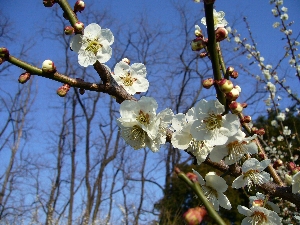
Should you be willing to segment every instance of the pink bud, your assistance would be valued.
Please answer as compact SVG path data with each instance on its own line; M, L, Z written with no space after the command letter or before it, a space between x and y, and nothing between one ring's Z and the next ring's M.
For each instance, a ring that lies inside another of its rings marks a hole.
M72 35L74 32L74 28L71 26L66 26L64 30L64 33L67 35Z
M208 79L203 80L202 84L204 88L208 89L214 84L214 80L212 78L208 78Z
M239 96L240 92L238 88L234 88L228 93L226 93L226 99L230 100L231 101L235 101Z
M64 84L64 85L58 88L57 90L57 94L61 97L67 96L66 95L70 89L70 85L68 84Z
M289 162L287 165L288 169L291 171L296 168L296 164L293 162Z
M18 83L24 84L25 83L30 79L31 75L29 72L24 72L26 73L22 73L19 77L18 81L20 82Z
M252 121L252 120L251 116L247 115L245 117L244 115L243 121L244 123L248 123Z
M283 165L283 161L280 159L278 159L274 162L273 167L275 169L276 169L281 166Z
M204 219L204 218L207 214L207 212L205 208L203 207L197 207L195 208L191 208L186 212L183 214L183 217L185 221L188 225L199 225Z
M220 79L222 80L216 81L220 89L223 93L229 93L233 88L233 84L230 80L224 79Z
M265 132L264 128L261 128L259 129L255 132L257 135L264 135L265 133Z
M196 182L198 182L197 175L193 173L189 172L185 175L191 180L191 181L195 183Z
M233 114L237 114L242 112L243 111L243 107L242 104L234 101L230 103L229 107L231 110Z
M42 71L46 73L52 73L56 72L56 68L54 64L51 60L45 60L42 65Z
M75 23L74 28L76 33L81 33L82 32L84 28L84 24L81 22L79 21Z
M198 51L202 49L206 46L206 44L201 37L198 37L191 42L191 47L193 51Z
M215 32L216 38L216 42L218 42L222 41L227 38L228 34L227 28L226 30L224 27L218 27L216 31Z
M75 3L74 7L74 11L75 13L78 12L82 12L84 10L85 6L85 5L84 1L80 0L79 0Z

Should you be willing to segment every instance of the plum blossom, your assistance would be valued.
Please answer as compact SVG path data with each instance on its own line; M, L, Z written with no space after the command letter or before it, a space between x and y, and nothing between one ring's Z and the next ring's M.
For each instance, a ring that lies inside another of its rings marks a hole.
M220 145L220 146L216 145L212 150L209 157L214 162L218 162L221 160L225 157L225 164L230 165L235 163L239 161L244 155L250 153L250 154L254 154L258 153L257 146L255 143L250 140L252 140L257 136L255 135L251 137L245 138L246 134L240 130L238 130L238 132L233 136L229 137L227 141L224 145Z
M259 192L258 193L257 191L256 196L251 196L249 197L249 201L250 205L254 205L252 204L256 201L261 201L263 203L265 202L266 196L263 194ZM274 202L266 201L266 207L269 207L270 208L277 213L281 212L280 211L280 210L279 206L273 203Z
M243 219L241 225L278 225L282 224L281 222L281 218L279 217L277 213L274 212L263 207L257 206L252 206L249 210L247 207L239 205L237 208L239 213L246 216L247 217Z
M236 134L239 128L240 124L239 120L237 116L233 114L227 114L223 116L221 115L225 110L224 106L217 100L205 101L207 100L203 99L195 105L195 117L198 119L193 122L191 129L191 133L194 139L198 141L207 141L207 144L212 146L215 145L221 145L225 144L229 136Z
M219 206L220 206L226 209L230 209L232 208L230 202L226 196L222 193L227 190L228 186L223 178L219 176L214 172L210 172L206 174L205 179L205 181L202 177L197 171L193 170L193 173L197 175L197 179L200 184L203 191L208 200L212 203L213 206L216 211L219 211Z
M185 114L180 113L174 116L172 122L172 127L174 131L171 141L173 147L185 150L185 149L189 152L190 152L195 156L197 160L197 164L199 165L203 162L204 162L207 156L210 152L213 146L209 146L206 142L207 141L198 141L194 139L190 132L191 127L193 123L196 119L195 114L195 109L194 107L190 109L189 109L187 113Z
M247 185L249 190L252 186L259 185L266 183L270 181L270 174L266 172L262 171L272 162L268 159L264 160L260 162L256 159L254 158L250 158L243 163L242 168L242 175L241 175L234 180L232 184L232 187L237 189L243 187Z
M225 17L225 13L222 11L217 12L214 8L213 12L214 18L214 27L215 31L218 27L225 27L228 23L224 17ZM204 17L201 19L201 23L206 26L207 26L206 19L206 17Z
M166 136L166 128L171 122L173 116L173 112L169 109L166 109L157 115L156 116L156 111L158 106L156 100L150 97L143 97L138 101L126 100L120 104L120 112L121 118L118 119L117 122L121 130L121 135L127 143L135 149L139 149L147 146L154 152L158 152L160 144L164 144Z
M147 73L145 65L141 63L135 63L131 65L131 66L126 63L122 61L119 61L121 62L117 63L114 69L114 76L113 76L116 82L126 90L129 94L133 95L137 92L145 92L148 90L149 84L148 80L145 78Z
M110 29L102 29L99 25L95 23L90 23L84 30L84 35L78 34L73 37L71 41L70 46L72 50L78 53L78 63L82 66L86 67L94 64L97 60L101 63L105 63L111 58L112 52L110 45L112 45L114 41L114 37Z

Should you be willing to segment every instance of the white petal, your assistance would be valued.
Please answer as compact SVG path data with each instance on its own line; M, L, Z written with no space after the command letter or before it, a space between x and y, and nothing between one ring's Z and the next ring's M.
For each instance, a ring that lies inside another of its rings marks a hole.
M253 213L251 210L244 206L238 205L238 207L237 208L239 213L246 216L250 217Z
M95 55L91 52L90 52L80 49L78 53L79 54L78 57L78 62L81 66L86 67L90 65L93 65L96 61L97 59Z
M74 36L73 36L70 43L70 46L72 50L78 53L82 45L82 35L78 34Z
M151 115L156 115L156 111L158 107L158 105L155 99L151 97L148 97L142 96L140 100L139 99L138 103L142 110L143 108L143 112L147 113Z
M260 166L259 171L261 171L265 169L269 164L270 166L271 160L270 159L266 159L260 162Z
M177 131L183 130L182 129L183 127L186 123L185 115L183 113L179 113L175 115L174 116L172 120L172 127Z
M251 158L247 160L243 163L242 168L242 172L244 173L250 170L251 169L256 169L261 166L260 165L260 164L258 160L254 158Z
M101 29L101 36L108 41L109 45L112 45L114 41L114 37L112 32L110 31L112 30L105 28L107 29Z
M209 158L210 158L212 162L220 162L227 154L228 156L228 150L226 146L215 146L212 150L209 156Z
M220 206L224 208L229 210L229 209L233 208L232 207L229 200L228 199L223 193L219 192L218 193L218 198Z
M122 102L120 106L120 114L122 118L129 118L131 120L136 120L136 116L139 110L140 110L139 106L137 102L132 100L126 100Z
M205 177L206 185L207 186L208 186L214 189L218 192L225 192L227 190L228 186L226 183L226 181L221 177L217 175L212 175L208 173Z
M104 42L100 43L103 45L97 53L97 60L101 63L105 63L111 58L112 54L112 48L106 43L102 43Z
M145 65L141 63L135 63L131 65L131 68L139 75L143 77L146 77L147 72L146 69Z
M122 61L121 61L117 63L114 68L114 74L117 76L124 76L124 73L128 71L130 68L130 66L126 63Z
M148 80L143 77L139 77L134 83L133 81L133 85L132 85L136 93L137 92L145 92L147 91L149 87L149 83ZM133 78L135 78L134 76Z
M258 148L256 144L257 143L251 142L248 144L244 146L247 148L247 152L251 154L255 154L258 153Z
M246 184L245 180L243 179L243 175L241 175L235 179L232 184L232 188L234 188L238 189L245 186Z
M194 174L197 176L197 179L200 184L201 185L205 185L205 182L201 175L196 171L197 170L192 169Z
M92 23L88 25L84 30L84 36L88 37L89 39L93 39L99 37L100 37L101 32L101 28L98 24L94 23Z

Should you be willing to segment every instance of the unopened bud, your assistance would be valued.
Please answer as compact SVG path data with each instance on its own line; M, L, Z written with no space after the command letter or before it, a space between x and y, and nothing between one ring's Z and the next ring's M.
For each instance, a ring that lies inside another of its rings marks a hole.
M254 200L252 204L252 206L256 206L263 207L264 203L265 202L261 199L257 199L259 200Z
M226 30L224 27L218 27L216 31L215 32L216 38L216 42L218 42L222 41L227 38L228 34L227 28Z
M80 0L79 0L75 3L74 7L74 11L75 13L78 12L82 12L84 10L85 6L85 5L84 1Z
M231 78L236 79L238 76L239 75L237 71L233 71L230 76Z
M55 0L43 0L43 5L46 7L51 7L56 3Z
M130 64L130 60L128 58L124 58L121 60L129 65Z
M191 180L191 181L195 183L198 182L197 175L193 173L189 172L185 175Z
M252 120L251 116L247 115L243 117L243 122L246 123L250 123Z
M283 161L280 159L278 159L274 162L273 167L275 169L276 169L281 166L283 165Z
M51 60L45 60L42 65L42 71L46 73L52 73L56 72L56 68L54 64Z
M227 67L226 71L226 75L230 76L233 71L234 71L234 67L230 66L228 67Z
M198 55L200 56L198 57L203 58L208 56L208 53L207 52L203 52Z
M290 162L287 164L287 168L291 171L295 169L296 168L296 164L294 162Z
M76 33L81 33L82 32L84 28L84 24L81 22L79 21L75 23L74 28Z
M285 182L288 186L291 185L292 185L293 180L292 176L288 175L290 174L285 174Z
M203 207L198 207L194 208L191 208L186 212L183 214L183 217L187 225L197 225L201 223L204 219L204 218L207 214L207 212L205 208Z
M196 37L200 37L203 38L203 35L201 30L199 26L197 25L195 25L195 35Z
M74 32L74 28L71 26L66 26L64 30L64 33L67 35L72 35Z
M208 78L208 79L203 80L202 84L204 88L208 89L214 84L214 80L212 78Z
M22 84L26 83L30 78L31 74L28 72L24 72L26 73L22 73L19 77L18 82Z
M57 94L61 97L67 96L66 95L70 89L70 85L66 84L64 84L64 85L58 88L57 90Z
M265 132L264 128L262 128L258 129L255 133L255 134L260 135L264 135L265 133Z
M222 80L216 81L220 89L223 93L229 93L233 88L233 84L230 80L224 79L220 79Z
M242 104L235 101L234 101L229 104L229 108L230 108L232 113L235 114L241 113L243 111L243 107Z
M251 132L255 134L257 132L258 128L256 127L252 127L251 130Z
M9 54L9 52L7 48L3 47L1 47L0 50L0 58L3 58L4 60L8 58Z
M198 37L191 42L191 47L193 51L199 51L205 47L206 45L206 44L201 37Z
M234 87L229 93L226 93L226 99L231 100L229 101L234 101L238 98L240 93L239 89Z

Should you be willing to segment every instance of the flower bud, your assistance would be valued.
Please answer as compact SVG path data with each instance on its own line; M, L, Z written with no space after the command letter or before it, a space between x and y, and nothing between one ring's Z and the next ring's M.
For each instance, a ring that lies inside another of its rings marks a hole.
M74 28L71 26L66 26L64 29L64 33L67 35L72 35L74 32Z
M206 44L201 37L198 37L191 42L191 47L193 51L198 51L202 49L206 46Z
M258 200L254 200L252 204L252 206L256 206L263 207L264 203L265 202L261 199L256 199Z
M233 88L233 84L230 80L224 79L220 79L222 80L216 81L218 85L220 90L224 93L229 93Z
M81 22L79 21L75 23L74 28L76 33L81 33L82 32L84 28L84 24Z
M207 52L203 52L198 55L200 56L198 57L203 58L208 56L208 53Z
M234 101L238 98L240 93L239 89L234 87L229 93L226 93L226 99L231 100L229 101Z
M70 86L68 84L64 84L64 85L58 88L57 90L57 94L61 97L67 96L66 95L70 89Z
M54 64L51 60L45 60L42 65L42 71L46 73L52 73L56 72L56 68Z
M202 84L204 88L208 89L214 84L214 80L212 78L208 78L208 79L203 80Z
M84 1L80 0L79 0L75 3L74 7L74 11L75 13L78 12L82 12L84 10L85 6L85 5Z
M234 101L229 104L229 108L230 108L232 113L235 114L241 113L243 111L243 107L242 104L235 101Z
M3 47L1 47L0 50L0 58L7 59L9 55L9 52L7 48Z
M18 82L22 84L26 83L30 78L31 76L32 75L28 72L24 72L26 73L22 73L19 77Z
M288 175L290 174L285 174L285 182L288 186L291 185L292 185L292 180L293 182L292 176Z
M216 38L216 42L218 42L222 41L227 38L228 34L227 28L226 30L224 27L218 27L216 31L215 32Z
M274 162L273 167L275 169L276 169L281 166L283 165L283 161L280 159L278 159Z
M130 64L130 60L128 58L124 58L121 60L129 65Z
M191 208L186 212L183 214L183 217L185 221L188 225L197 225L201 223L206 215L207 215L207 212L205 208L203 207L198 207L194 208Z
M189 172L185 175L191 180L191 181L195 183L198 182L197 175L193 173Z
M45 7L51 7L56 3L55 0L43 0L43 3Z
M229 76L231 75L234 70L234 67L230 66L226 69L226 75Z
M231 78L236 79L238 76L238 72L234 70L230 75Z
M258 128L256 127L252 127L251 130L251 132L255 134L257 132Z
M247 115L245 117L244 115L243 122L246 123L250 123L252 120L251 116Z
M197 25L195 25L195 36L198 37L203 38L203 35L201 30L199 26Z
M290 162L287 164L287 168L291 171L295 169L296 168L296 164L294 162Z
M258 129L255 133L255 134L260 135L264 135L265 133L265 132L264 128L262 128Z

